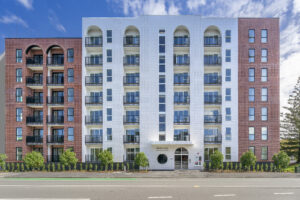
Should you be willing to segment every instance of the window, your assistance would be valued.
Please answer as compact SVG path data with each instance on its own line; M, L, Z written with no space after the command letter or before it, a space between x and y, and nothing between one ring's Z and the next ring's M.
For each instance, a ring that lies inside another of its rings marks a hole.
M111 49L107 49L107 62L112 62L112 50Z
M165 134L159 134L159 141L165 141L166 139L166 138Z
M231 30L226 30L225 35L225 41L226 43L230 43L231 41Z
M225 101L231 101L231 88L226 88L226 92Z
M22 80L22 70L23 69L20 68L16 69L16 82L20 82L21 84Z
M248 34L249 40L248 38L249 43L254 43L255 41L255 30L254 29L250 29L248 30Z
M261 101L268 101L268 88L262 88L261 91Z
M231 160L231 147L226 147L225 150L225 159L227 160Z
M16 102L22 102L23 98L22 100L22 88L16 88Z
M107 121L112 121L112 108L107 108Z
M74 121L74 108L68 108L68 121Z
M74 102L74 88L68 88L67 93L68 91L68 102Z
M262 29L261 32L261 43L267 43L268 41L268 30L266 29Z
M268 148L266 145L265 147L261 147L261 160L267 160L268 158Z
M22 161L22 147L16 147L16 160L18 161Z
M107 69L107 82L112 82L112 69Z
M165 72L165 56L159 56L159 72Z
M107 101L112 101L112 89L107 89Z
M16 52L16 62L18 63L22 63L22 49L17 49Z
M226 75L225 80L226 82L230 82L231 80L231 69L226 69Z
M112 128L107 128L107 140L110 141L112 140Z
M226 49L226 56L225 61L227 62L231 62L231 50L230 49Z
M16 120L17 122L21 122L22 120L22 108L16 108Z
M161 164L165 164L166 163L168 159L166 155L164 154L159 154L157 158L158 163Z
M166 130L166 115L164 114L160 114L159 117L159 131L161 132Z
M160 75L159 78L159 92L165 92L165 75Z
M159 53L165 53L165 36L159 36Z
M262 68L261 71L261 82L267 82L268 80L268 69L266 68Z
M255 100L255 88L249 88L248 93L249 96L248 97L249 102L254 102Z
M161 34L165 33L165 29L159 29L159 33Z
M71 48L67 50L67 59L69 63L72 63L74 60L74 50L75 49Z
M255 156L255 147L254 146L250 146L249 149L249 151L253 153Z
M254 141L255 139L255 128L253 127L249 127L249 139L250 141Z
M20 127L16 128L16 141L22 141L22 129L23 128Z
M261 49L261 62L268 62L268 49Z
M107 32L107 43L112 43L112 30L107 30L106 34Z
M225 139L227 140L231 140L231 128L230 127L226 127L226 133L225 131L226 134Z
M74 141L74 128L72 127L68 127L68 141Z
M261 139L264 140L268 140L268 128L266 127L261 127Z
M249 68L248 71L248 81L250 82L254 82L255 80L255 68Z
M68 71L68 81L69 83L74 82L74 69L73 68L69 68Z
M254 121L255 119L255 108L253 107L249 107L249 121Z
M165 103L165 95L160 95L159 98L159 112L165 112L166 108Z
M231 121L231 108L226 108L226 118L225 116L226 121Z
M249 58L249 63L254 63L255 61L255 49L250 49L248 50Z
M268 119L268 108L266 107L262 107L261 110L261 120L263 121L267 121Z

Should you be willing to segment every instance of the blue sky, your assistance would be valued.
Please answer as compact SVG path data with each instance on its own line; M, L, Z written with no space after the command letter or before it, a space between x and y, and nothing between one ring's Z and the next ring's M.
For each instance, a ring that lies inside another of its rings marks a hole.
M114 17L148 15L199 15L209 17L280 17L281 45L281 104L285 105L288 95L293 87L300 73L300 0L0 0L0 52L4 52L4 38L9 37L81 37L81 17Z

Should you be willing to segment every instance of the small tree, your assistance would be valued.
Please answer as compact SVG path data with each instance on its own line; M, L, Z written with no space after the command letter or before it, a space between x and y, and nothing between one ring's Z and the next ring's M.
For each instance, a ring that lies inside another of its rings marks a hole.
M98 157L99 159L103 166L104 165L105 167L105 172L107 169L109 164L113 163L113 156L111 152L107 150L105 150L101 152L98 155Z
M286 152L281 151L277 154L274 154L272 158L273 161L277 171L282 171L288 167L290 162L290 158L287 154Z
M241 163L244 168L245 169L249 171L251 168L251 166L254 166L256 162L256 157L253 153L252 151L248 151L246 152L242 155L240 159Z
M5 161L7 158L6 154L0 154L0 168L1 170L5 170Z
M146 168L146 172L147 170L148 165L149 167L149 161L145 154L143 153L145 152L139 152L136 156L134 162L134 163L140 167Z
M223 163L224 157L222 153L221 152L217 150L218 151L216 151L210 156L211 164L211 168L215 170L220 169L224 168L223 167Z
M65 166L69 166L68 167L72 165L75 165L78 161L77 157L76 159L76 154L69 149L67 150L62 154L60 155L59 159L61 164Z
M40 152L33 151L31 152L26 154L24 158L24 163L25 163L27 167L34 169L32 170L40 169L44 164L44 158Z

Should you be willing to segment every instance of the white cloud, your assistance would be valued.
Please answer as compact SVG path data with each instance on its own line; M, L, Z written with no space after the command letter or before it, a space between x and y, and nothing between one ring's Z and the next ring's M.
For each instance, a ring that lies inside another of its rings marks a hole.
M59 19L54 11L50 9L49 12L48 18L51 25L52 24L58 31L62 32L66 32L66 28L61 24Z
M148 0L150 1L145 1L145 2L142 7L142 10L143 14L150 15L165 15L167 14L165 2L164 0Z
M293 3L293 12L294 14L299 13L300 13L300 1L298 0L294 0Z
M206 0L187 0L187 6L190 11L196 11L199 7L204 5L206 4Z
M23 5L26 9L31 10L33 9L33 0L18 0L16 1Z
M9 24L19 24L27 28L28 28L28 26L26 22L21 18L13 14L9 14L11 15L2 16L0 19L0 23Z

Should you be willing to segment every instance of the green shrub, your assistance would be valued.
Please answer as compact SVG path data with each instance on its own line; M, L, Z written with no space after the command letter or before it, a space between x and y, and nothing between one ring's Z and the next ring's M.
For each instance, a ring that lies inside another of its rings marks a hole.
M212 165L210 161L209 163L208 170L209 172L212 168Z
M272 159L274 162L274 166L275 164L276 171L280 171L281 172L288 167L290 162L290 158L285 152L281 151L280 152L274 155L273 155Z
M124 170L124 163L121 163L121 170Z
M119 168L119 163L117 163L116 166L116 171L117 171L121 170Z
M65 166L66 165L62 164L62 171L65 171Z
M234 170L233 167L233 163L231 161L230 166L230 170Z
M16 171L19 172L20 172L20 163L17 163L17 166Z
M95 164L94 172L95 170L97 173L98 169L98 164Z
M52 163L52 172L55 172L56 170L55 165L56 164Z
M25 170L24 163L21 163L21 171L24 172Z
M107 171L107 168L109 164L113 163L113 156L111 152L107 150L105 150L101 152L98 155L98 157L100 161L105 167L105 171Z
M214 152L210 157L211 161L211 165L212 169L216 170L219 169L223 169L223 163L224 157L222 153L217 150L217 151Z
M239 171L242 171L242 163L240 161L239 166Z
M229 164L230 163L226 162L226 170L229 170Z
M93 170L93 166L90 162L89 167L89 171L92 171Z
M59 162L57 165L57 171L61 171L61 164Z
M206 170L206 162L203 162L203 169Z
M15 170L15 164L14 163L10 163L11 165L11 171L14 172Z
M65 151L63 151L65 152L61 154L59 158L59 160L61 164L69 167L71 165L75 165L78 161L77 157L76 159L76 154L69 149Z
M261 169L260 167L261 170L259 171L263 172L264 170L264 165L265 164L261 163Z
M39 170L44 164L44 158L40 152L33 151L31 152L26 154L24 158L24 162L28 167L34 169L32 170L37 170L37 169Z
M134 161L135 165L139 166L140 167L145 168L147 170L148 165L149 167L149 161L147 157L144 152L139 152L138 155L137 153Z
M244 169L249 171L251 168L251 166L254 166L256 162L256 157L253 153L252 151L248 151L246 152L241 156L240 160Z
M273 172L274 170L274 164L272 162L270 165L270 172Z
M5 168L6 162L5 161L7 158L6 154L0 154L0 169L5 170Z
M83 167L81 162L80 165L80 171L83 171Z
M126 170L129 171L130 171L130 166L128 162L126 164Z

